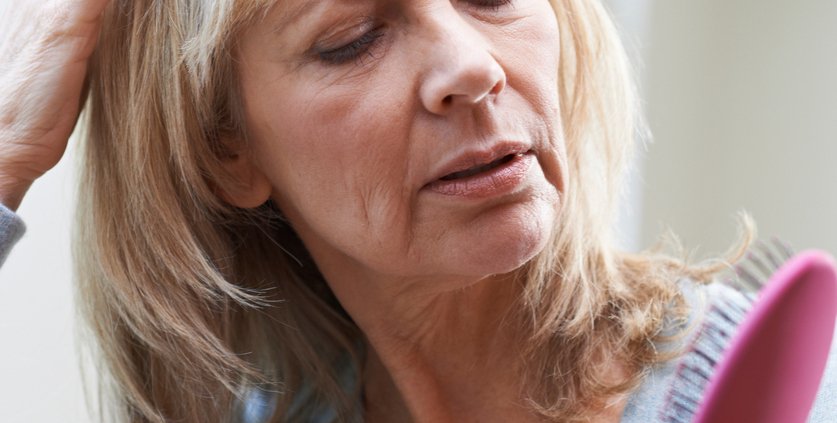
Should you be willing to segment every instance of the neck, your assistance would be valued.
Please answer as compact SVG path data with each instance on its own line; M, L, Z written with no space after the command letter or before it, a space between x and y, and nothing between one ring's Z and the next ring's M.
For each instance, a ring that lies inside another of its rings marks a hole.
M370 274L333 256L315 254L315 260L335 295L365 336L367 355L362 377L366 402L365 422L425 422L494 421L543 422L528 403L527 376L522 350L526 333L520 300L524 285L513 274L497 275L477 279L445 278L401 279ZM589 422L618 422L625 401L623 397L615 400L599 415L590 417ZM608 363L615 375L619 370L619 363Z
M521 291L521 285L510 275L488 277L478 281L411 282L363 283L351 284L346 280L330 284L344 307L365 334L368 351L363 373L367 410L367 421L414 421L418 422L477 421L474 417L486 412L492 421L499 415L524 412L525 404L521 388L523 381L520 348L520 323L514 311ZM421 289L436 286L466 287L441 292ZM386 289L393 286L402 287L395 290Z

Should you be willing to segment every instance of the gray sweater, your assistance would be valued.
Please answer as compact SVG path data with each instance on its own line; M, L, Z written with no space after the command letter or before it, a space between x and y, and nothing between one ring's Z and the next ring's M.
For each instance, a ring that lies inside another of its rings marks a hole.
M622 417L621 421L627 423L647 423L661 421L661 411L666 406L669 388L679 376L676 370L681 362L677 359L651 370L642 384L631 396ZM832 348L829 362L814 407L808 419L808 423L837 423L837 344ZM720 297L728 298L740 294L721 285L697 286L687 282L682 285L695 312L692 319L700 319L702 314L710 304L715 304ZM20 239L26 229L22 220L14 213L0 204L0 266L3 263L13 245ZM261 412L268 411L269 407L260 406L259 399L254 398L256 404L247 404L244 409L249 409L251 413L245 412L244 420L250 422L259 421ZM328 421L330 413L324 409L319 420Z
M25 226L20 218L14 213L0 203L0 265L1 267L12 247L22 236L25 230Z

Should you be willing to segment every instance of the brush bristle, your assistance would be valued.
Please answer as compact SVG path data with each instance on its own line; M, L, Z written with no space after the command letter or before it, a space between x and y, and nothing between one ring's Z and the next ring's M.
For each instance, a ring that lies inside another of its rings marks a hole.
M690 423L698 409L705 389L717 364L728 344L733 337L739 324L744 318L754 301L754 295L734 291L721 296L721 300L711 306L705 316L697 336L688 352L683 356L678 367L663 410L662 421L672 423Z

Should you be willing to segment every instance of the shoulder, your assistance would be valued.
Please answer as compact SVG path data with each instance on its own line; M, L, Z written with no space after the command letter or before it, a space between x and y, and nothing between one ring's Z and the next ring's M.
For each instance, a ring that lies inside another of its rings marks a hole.
M689 310L688 318L684 321L673 321L665 328L665 335L672 337L671 341L656 346L660 352L688 351L691 345L697 343L705 330L704 319L710 307L717 303L723 303L730 299L738 299L736 292L720 284L704 285L686 279L676 282ZM667 407L673 389L682 389L678 385L685 380L680 372L682 367L688 365L689 355L678 355L677 357L645 370L646 374L640 386L632 393L624 412L621 421L628 423L643 423L659 421L661 411Z

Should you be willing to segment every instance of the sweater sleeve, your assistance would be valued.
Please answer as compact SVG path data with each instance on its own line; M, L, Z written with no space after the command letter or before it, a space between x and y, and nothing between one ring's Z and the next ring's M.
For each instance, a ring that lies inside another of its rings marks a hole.
M19 216L1 204L0 205L0 265L1 267L9 252L14 245L22 236L25 231L25 225Z

